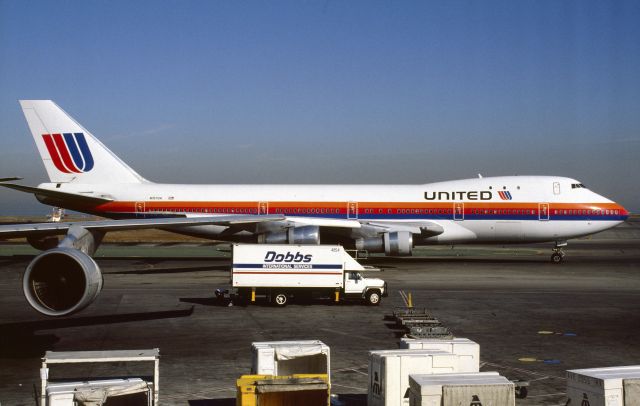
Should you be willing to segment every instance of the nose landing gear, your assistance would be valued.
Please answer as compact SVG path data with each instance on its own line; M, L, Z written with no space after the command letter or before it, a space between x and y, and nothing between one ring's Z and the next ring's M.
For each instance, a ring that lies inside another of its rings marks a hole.
M554 248L553 247L553 252L551 256L551 262L555 264L558 264L563 262L565 255L563 248L567 246L567 242L565 241L556 241L556 244Z

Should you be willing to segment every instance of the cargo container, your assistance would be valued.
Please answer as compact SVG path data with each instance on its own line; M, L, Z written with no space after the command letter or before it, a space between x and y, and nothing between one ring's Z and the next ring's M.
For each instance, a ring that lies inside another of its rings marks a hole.
M611 406L640 406L640 365L627 366L571 370L567 371L567 395L570 405Z
M310 299L316 297L328 297L335 301L342 299L359 299L371 305L378 305L383 297L388 294L386 283L382 279L362 277L362 272L375 270L363 267L339 245L301 245L233 244L231 276L231 288L226 291L232 299L246 303L255 301L257 297L264 297L276 306L284 306L292 299Z
M460 356L460 362L466 364L465 368L479 370L480 366L480 345L472 340L465 338L441 339L432 338L424 339L401 338L400 345L400 349L413 349L436 350L444 351Z
M74 406L80 404L99 404L106 399L107 405L158 406L159 392L159 349L154 349L101 351L81 351L61 352L47 351L42 359L40 371L41 388L39 404L43 406ZM88 377L79 381L61 380L54 380L51 376L51 367L66 364L107 363L118 363L124 365L131 362L136 363L147 362L149 369L153 371L150 377L143 377L123 376L117 379L109 378Z
M330 348L320 340L298 340L296 341L284 341L256 342L252 343L252 364L251 373L258 375L278 375L280 376L298 374L327 374L330 383Z
M409 375L409 406L447 406L460 405L515 406L515 393L514 384L496 372L480 372L470 374L462 373L426 375L414 374Z
M391 350L371 351L369 359L369 371L368 406L409 406L409 399L405 396L409 389L409 374L415 374L468 373L478 372L477 368L471 367L467 362L461 362L460 357L449 352L433 350L413 350L404 349L400 350Z
M236 406L330 406L330 387L326 374L295 374L288 376L256 375L244 375L236 381L237 392L236 399Z

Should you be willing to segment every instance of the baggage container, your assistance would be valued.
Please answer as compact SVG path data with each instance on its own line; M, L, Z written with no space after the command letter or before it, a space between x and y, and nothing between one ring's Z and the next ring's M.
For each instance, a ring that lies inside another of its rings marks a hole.
M151 389L153 385L139 378L131 378L129 379L108 379L72 382L56 383L49 383L46 387L47 406L73 406L84 403L80 402L100 398L107 396L109 404L120 404L130 406L152 406Z
M409 406L451 406L466 405L515 406L515 393L514 384L504 377L500 376L497 372L479 372L481 373L463 374L454 373L450 374L420 375L414 374L410 375L409 380L410 389L409 396Z
M256 342L252 343L252 364L251 373L258 375L272 375L283 376L297 374L327 374L330 383L330 348L320 340L298 340L296 341L284 341Z
M628 366L571 370L567 371L567 395L571 405L581 405L587 404L591 406L640 406L640 365Z
M460 357L449 352L433 350L413 350L404 349L400 350L392 350L370 351L369 368L368 406L409 406L409 399L404 397L409 389L409 374L427 374L477 372L477 368L470 368L468 363L461 362Z
M236 406L330 406L330 386L327 374L295 374L288 376L256 375L245 375L238 379L236 383L237 391Z
M419 349L444 351L460 356L460 362L466 363L465 369L479 371L480 363L480 345L472 340L465 338L441 339L423 339L401 338L400 345L400 349Z

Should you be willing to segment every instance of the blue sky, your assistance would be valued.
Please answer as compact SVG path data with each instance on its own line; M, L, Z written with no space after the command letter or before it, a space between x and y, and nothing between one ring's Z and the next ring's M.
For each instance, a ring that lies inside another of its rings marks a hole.
M208 183L422 183L483 175L548 174L576 177L593 189L637 212L640 208L640 159L640 1L560 1L272 1L0 1L0 132L4 144L0 154L0 177L22 175L28 185L47 180L17 101L21 99L53 99L142 175L157 182ZM42 213L49 211L30 196L0 190L0 215Z

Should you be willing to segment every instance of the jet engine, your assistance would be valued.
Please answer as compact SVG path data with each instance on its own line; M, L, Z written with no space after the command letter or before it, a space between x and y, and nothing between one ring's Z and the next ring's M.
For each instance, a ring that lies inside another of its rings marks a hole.
M64 316L80 311L93 302L102 289L103 279L99 268L95 261L91 258L101 241L105 233L98 231L85 229L79 226L72 226L57 247L45 251L33 259L26 269L23 278L23 291L28 302L36 311L49 316Z
M409 256L412 254L413 242L413 235L407 231L401 231L397 232L392 232L384 233L381 237L367 238L363 238L355 240L356 249L375 253L379 252L383 252L387 255L396 256Z
M90 256L79 250L71 248L64 248L58 247L40 254L28 265L23 278L23 288L26 299L33 308L43 314L50 316L65 316L81 310L93 302L101 290L103 282L102 274L97 264Z
M271 232L258 235L258 243L265 244L303 244L316 245L320 244L320 231L318 226L303 226L299 227L294 227L288 228L282 231Z

